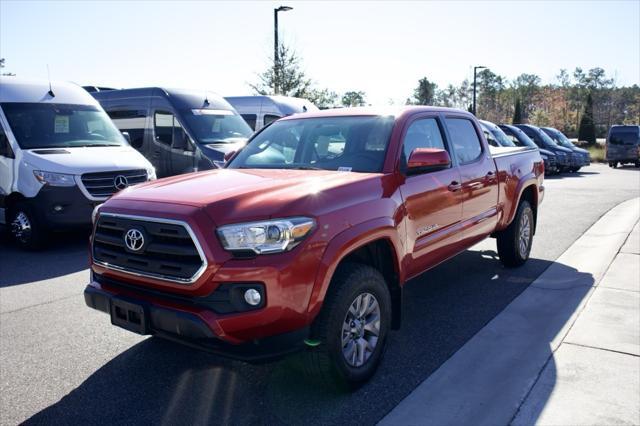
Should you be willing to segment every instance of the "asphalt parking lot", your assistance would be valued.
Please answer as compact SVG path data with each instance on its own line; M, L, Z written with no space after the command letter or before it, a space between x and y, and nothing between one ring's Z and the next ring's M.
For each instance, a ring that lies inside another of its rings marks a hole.
M488 240L407 284L403 328L393 334L384 360L373 380L354 393L332 393L302 378L296 356L272 364L252 365L227 360L154 338L143 337L112 327L107 316L85 307L82 292L88 279L87 260L87 234L58 235L46 251L29 253L19 251L5 238L0 241L0 423L5 424L73 423L254 424L372 424L380 419L518 295L604 213L622 201L638 196L640 192L640 170L633 168L613 169L597 164L583 169L580 173L548 178L531 260L521 269L505 270L498 261L493 240Z

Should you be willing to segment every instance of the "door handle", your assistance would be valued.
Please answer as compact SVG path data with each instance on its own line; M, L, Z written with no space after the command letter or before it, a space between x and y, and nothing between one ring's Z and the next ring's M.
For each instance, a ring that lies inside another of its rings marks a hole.
M488 182L492 182L496 179L496 175L493 171L489 171L486 175L486 177L485 177Z
M452 181L448 186L448 190L452 192L454 192L458 191L462 188L462 184L456 181Z

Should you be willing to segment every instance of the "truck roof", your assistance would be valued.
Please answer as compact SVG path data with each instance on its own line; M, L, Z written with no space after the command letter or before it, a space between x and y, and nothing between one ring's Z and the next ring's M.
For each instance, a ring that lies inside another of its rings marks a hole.
M51 89L54 95L53 97L49 93L50 88L48 80L40 79L29 79L18 77L0 77L0 102L41 103L66 104L87 105L98 105L97 101L87 92L78 85L69 82L55 81L51 81Z
M294 116L285 117L279 120L286 120L300 118L313 118L328 117L351 116L387 116L398 117L402 115L409 115L421 112L453 112L473 117L472 113L458 109L442 107L426 106L417 106L410 105L397 107L392 106L384 107L355 107L328 109L309 112L305 113L304 116Z
M92 92L91 94L96 100L103 101L127 98L154 97L161 97L169 100L176 108L181 109L208 108L216 109L233 110L231 106L224 98L217 94L207 90L187 89L183 89L159 87L146 87L142 88L135 88Z
M259 107L270 104L275 106L286 115L297 113L313 111L318 111L318 109L313 103L306 99L293 97L279 96L255 95L257 96L229 96L224 98L233 105Z

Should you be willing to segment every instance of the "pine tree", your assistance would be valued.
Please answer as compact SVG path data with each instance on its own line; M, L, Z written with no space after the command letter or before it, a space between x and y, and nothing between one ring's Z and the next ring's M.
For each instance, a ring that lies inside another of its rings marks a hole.
M512 122L512 124L522 124L522 116L521 103L519 98L517 98L515 104L514 114Z
M596 144L596 132L594 120L593 107L593 99L591 93L589 92L583 114L580 121L579 129L578 140L582 141L586 141L590 144Z

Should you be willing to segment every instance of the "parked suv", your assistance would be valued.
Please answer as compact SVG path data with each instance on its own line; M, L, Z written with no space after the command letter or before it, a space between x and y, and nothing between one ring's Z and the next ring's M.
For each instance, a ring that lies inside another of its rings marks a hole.
M574 154L576 156L580 159L579 163L574 165L571 170L573 172L577 172L581 167L590 165L590 155L589 151L575 146L563 133L558 130L554 128L544 127L540 129L547 134L551 138L560 146L571 150Z
M132 146L141 152L154 166L159 177L163 177L216 168L216 162L223 162L225 154L235 151L242 147L253 132L228 102L218 95L207 91L156 88L147 88L101 91L91 93L101 104L119 129L128 134Z
M570 149L562 147L554 142L549 136L538 127L527 124L516 124L515 126L522 130L529 138L531 138L538 147L552 152L556 154L557 162L560 172L565 172L569 171L578 165L580 161L576 154L575 156Z
M542 161L537 150L501 149L492 154L475 117L465 111L428 107L406 107L395 111L361 108L323 111L284 117L261 131L221 169L165 179L117 195L97 209L91 247L91 281L84 291L86 305L109 314L111 324L142 334L153 334L246 361L274 357L305 348L311 371L355 386L373 376L390 336L389 331L401 325L402 289L407 281L490 236L495 236L500 259L508 268L524 264L529 257L537 222L537 213L544 194Z
M606 148L605 157L611 167L616 168L619 164L632 163L637 167L640 167L640 126L634 125L615 125L610 128L606 141Z
M502 124L498 126L512 141L517 146L526 147L539 150L545 165L545 174L550 175L559 173L559 169L556 154L550 151L540 148L519 128L513 125Z

